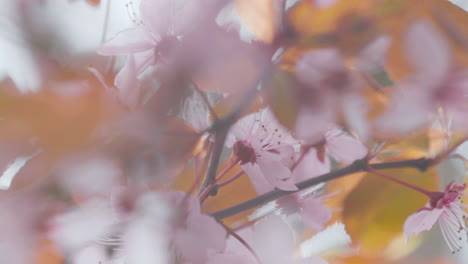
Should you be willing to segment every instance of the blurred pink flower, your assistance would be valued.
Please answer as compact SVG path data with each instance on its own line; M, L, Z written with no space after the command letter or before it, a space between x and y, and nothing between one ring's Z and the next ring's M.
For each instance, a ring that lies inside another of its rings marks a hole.
M247 228L237 232L252 248L259 259L260 263L277 264L325 264L328 262L316 256L331 249L347 247L350 243L350 239L342 224L336 224L313 237L300 245L301 249L301 257L295 256L296 242L294 232L290 225L284 221L281 217L274 215L269 215L258 222L251 228ZM212 253L209 258L207 264L223 263L236 264L250 264L259 263L250 251L237 240L231 236L227 241L227 246L225 251Z
M332 211L328 207L324 205L324 201L331 195L323 195L319 194L320 190L324 184L320 184L303 191L297 192L269 203L255 210L249 217L250 220L258 219L274 212L281 215L289 216L298 214L305 226L316 232L322 230L325 224L331 219ZM304 156L292 172L293 183L297 183L320 175L330 171L330 161L326 156L323 162L318 159L316 149L312 147Z
M172 228L170 236L172 239L175 249L181 256L184 261L195 264L201 264L205 263L209 250L224 251L226 232L223 227L213 218L207 215L201 213L200 205L198 199L192 196L182 192L172 192L167 195L168 202L174 209L171 224Z
M428 21L419 21L412 24L407 30L404 36L404 43L405 53L410 64L415 72L399 84L391 99L391 103L386 112L376 121L381 132L387 134L402 134L429 125L428 121L431 116L436 114L439 107L443 108L454 129L468 129L468 122L466 118L468 111L468 70L460 69L455 65L448 43L438 31Z
M404 224L404 233L408 239L413 234L417 234L416 235L425 230L430 230L438 220L438 222L444 238L452 253L460 250L467 241L467 233L465 220L468 215L464 210L468 207L462 204L461 197L465 196L464 191L467 186L457 184L454 180L446 186L445 192L433 192L430 202L427 205L408 217Z
M330 125L337 123L340 116L342 113L350 128L354 130L362 137L367 137L368 131L368 125L366 119L366 115L368 108L363 96L361 94L362 81L356 72L353 72L348 69L341 55L337 49L323 49L309 52L303 55L296 63L296 75L300 83L298 87L299 99L299 110L296 122L295 130L297 137L305 141L309 144L314 144L322 140L324 135L328 130Z
M291 178L291 171L287 163L288 159L294 159L294 149L293 145L298 143L275 119L271 111L267 109L263 109L257 113L251 114L239 120L232 128L226 142L226 146L233 149L233 152L237 157L243 170L247 173L258 194L264 193L275 187L282 190L295 191L297 188Z
M104 44L98 49L98 53L102 55L112 56L121 55L128 55L126 64L119 72L115 79L115 84L122 92L122 96L125 100L127 96L134 97L138 95L138 91L129 91L129 82L133 84L133 90L135 90L135 82L140 75L144 73L146 69L157 64L159 59L168 55L168 49L172 48L177 44L178 38L188 30L191 22L197 14L199 10L199 1L154 0L142 0L140 7L141 21L136 22L136 26L132 28L126 29L120 32L110 40Z
M350 164L356 160L364 158L368 154L368 150L366 146L359 140L340 129L332 129L325 134L325 147L330 156L338 162L346 164Z

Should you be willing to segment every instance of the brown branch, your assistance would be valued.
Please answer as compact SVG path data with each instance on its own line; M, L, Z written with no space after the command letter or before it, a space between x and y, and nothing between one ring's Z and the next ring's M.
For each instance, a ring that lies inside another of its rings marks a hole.
M223 219L246 211L288 195L311 187L317 184L330 181L339 178L359 172L366 171L367 167L368 166L375 170L379 170L399 168L414 168L424 172L430 165L430 159L424 158L407 160L400 161L379 163L375 164L367 164L367 160L358 160L346 167L321 175L304 181L297 184L298 190L296 191L285 191L277 189L241 203L234 206L211 213L210 215L218 219Z

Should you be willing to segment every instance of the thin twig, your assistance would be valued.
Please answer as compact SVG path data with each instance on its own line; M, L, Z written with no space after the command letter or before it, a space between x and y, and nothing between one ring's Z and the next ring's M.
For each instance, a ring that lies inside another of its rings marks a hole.
M229 184L234 181L241 177L244 173L243 169L242 171L238 172L237 174L230 178L225 181L218 184L218 187L222 187Z
M233 230L226 225L221 221L218 221L224 228L227 232L230 235L237 239L243 246L247 248L247 249L253 256L256 259L257 263L261 264L260 258L258 256L251 246L241 237Z

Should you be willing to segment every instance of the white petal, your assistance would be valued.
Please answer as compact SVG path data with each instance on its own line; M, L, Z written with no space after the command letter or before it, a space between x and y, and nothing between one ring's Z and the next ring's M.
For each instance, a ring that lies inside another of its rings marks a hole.
M344 224L340 223L335 223L324 230L318 233L311 238L303 242L300 246L301 256L305 258L319 255L327 251L332 251L336 250L347 249L351 242L351 238L346 232Z
M94 246L90 246L85 248L72 257L72 263L75 264L81 264L100 263L106 263L107 257L106 250L103 246L99 246L95 245Z
M34 92L40 89L41 82L41 78L38 65L31 49L26 41L20 28L16 25L17 21L10 21L6 19L0 19L0 79L4 77L10 77L17 87L19 91L23 93L30 92Z
M426 21L418 21L408 27L404 37L404 45L406 56L416 71L426 76L426 78L435 83L440 82L448 72L450 70L451 58L450 50L447 43L441 34L436 29L436 28Z
M254 238L253 247L262 261L263 263L274 264L280 264L289 263L292 258L295 245L294 235L289 225L281 219L281 217L275 215L271 215L258 222L254 227Z
M21 169L26 163L28 161L36 155L39 153L37 153L29 156L24 156L16 158L13 162L9 164L5 170L0 178L0 190L5 190L9 189L14 178Z
M131 264L153 264L155 263L168 264L169 262L167 239L164 235L162 230L156 226L160 223L155 222L152 218L141 217L132 222L125 235L125 242L123 251L126 256L126 263Z
M235 2L231 2L223 8L220 12L216 18L216 22L219 26L224 27L227 31L234 30L238 31L241 40L245 42L250 43L256 39L254 35L243 22L240 17L235 8L234 3Z
M110 207L106 201L96 200L91 200L86 203L83 208L76 209L66 213L54 219L50 236L52 240L66 249L71 250L77 249L101 238L108 234L111 230L114 221Z

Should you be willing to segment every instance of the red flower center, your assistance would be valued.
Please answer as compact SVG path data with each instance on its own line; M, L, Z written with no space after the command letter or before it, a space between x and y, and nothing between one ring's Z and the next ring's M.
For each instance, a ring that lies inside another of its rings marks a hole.
M237 156L239 160L241 165L243 165L250 162L251 164L255 163L256 159L256 154L254 150L251 146L251 145L244 141L238 141L234 144L233 149L233 153Z

